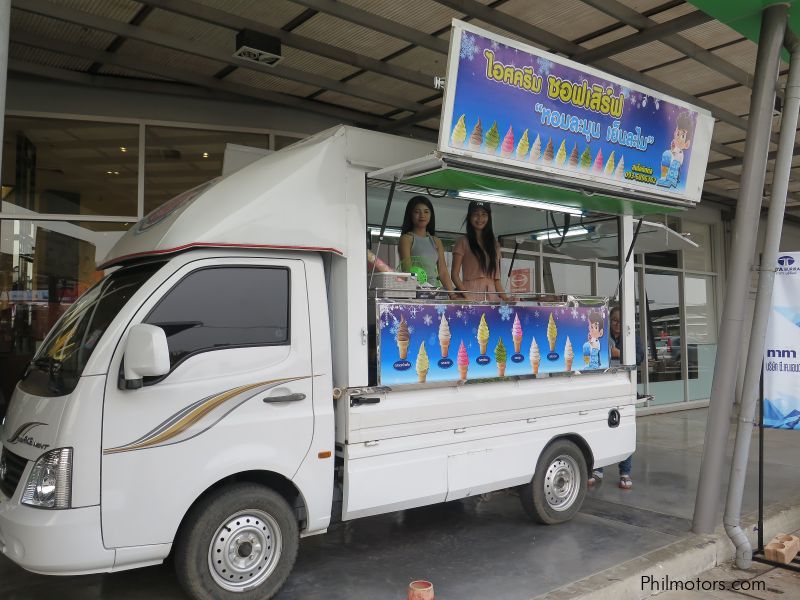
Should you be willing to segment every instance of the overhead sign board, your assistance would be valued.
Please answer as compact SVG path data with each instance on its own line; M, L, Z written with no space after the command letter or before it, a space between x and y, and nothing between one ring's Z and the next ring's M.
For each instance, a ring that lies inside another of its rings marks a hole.
M611 193L618 191L645 193L685 203L699 202L707 163L714 121L709 112L583 65L459 21L454 21L449 58L439 148L442 152L521 167Z

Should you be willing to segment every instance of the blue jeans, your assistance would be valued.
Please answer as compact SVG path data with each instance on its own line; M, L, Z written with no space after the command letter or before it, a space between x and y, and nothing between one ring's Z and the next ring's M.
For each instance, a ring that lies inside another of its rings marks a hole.
M618 464L620 476L626 475L630 476L632 468L632 455L627 458L619 463ZM603 474L603 467L593 469Z

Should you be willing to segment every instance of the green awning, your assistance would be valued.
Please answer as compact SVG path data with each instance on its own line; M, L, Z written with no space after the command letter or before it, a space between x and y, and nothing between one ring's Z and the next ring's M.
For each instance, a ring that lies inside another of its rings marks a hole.
M759 41L762 11L768 6L781 3L790 3L789 20L789 28L797 35L800 30L800 10L795 5L795 0L787 0L780 2L773 0L689 0L689 2L718 21L727 25L745 37L756 43ZM784 59L788 61L788 54L784 49Z

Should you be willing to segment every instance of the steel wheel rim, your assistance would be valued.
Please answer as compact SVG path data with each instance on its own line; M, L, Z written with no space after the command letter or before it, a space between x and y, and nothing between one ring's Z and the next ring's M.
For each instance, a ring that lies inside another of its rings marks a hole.
M210 543L208 557L210 572L215 582L221 587L229 591L242 592L258 586L275 570L281 556L282 540L280 528L274 517L263 511L251 509L238 512L228 517L215 533Z
M547 504L552 510L560 512L568 510L573 505L579 494L581 483L579 465L573 457L568 455L560 455L553 460L546 470L543 483L545 500Z

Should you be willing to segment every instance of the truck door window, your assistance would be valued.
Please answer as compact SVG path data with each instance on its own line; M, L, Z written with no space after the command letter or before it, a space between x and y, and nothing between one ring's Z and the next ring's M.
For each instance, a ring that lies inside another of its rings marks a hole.
M202 352L237 347L277 345L288 345L290 320L289 269L274 267L213 267L193 271L172 288L146 318L144 322L159 326L166 332L172 369L188 357Z

